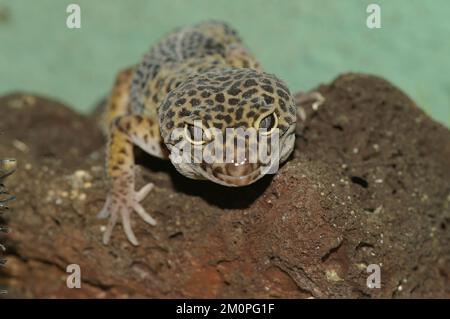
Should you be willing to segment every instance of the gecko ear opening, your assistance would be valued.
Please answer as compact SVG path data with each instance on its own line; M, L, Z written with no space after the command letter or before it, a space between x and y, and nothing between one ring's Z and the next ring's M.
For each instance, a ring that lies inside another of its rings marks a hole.
M187 141L188 140L191 144L196 145L202 145L208 143L212 140L212 137L209 131L210 130L205 130L202 126L194 125L190 123L185 123L184 130L184 135Z

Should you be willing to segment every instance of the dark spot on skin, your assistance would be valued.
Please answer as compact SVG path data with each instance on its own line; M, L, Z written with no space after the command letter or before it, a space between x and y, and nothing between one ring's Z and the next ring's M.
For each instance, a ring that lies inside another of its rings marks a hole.
M289 108L289 112L293 114L295 114L296 110L295 104L294 106L291 102L288 107Z
M114 171L121 169L116 165L114 165L114 167L113 165L111 169Z
M237 105L239 101L239 99L235 98L230 98L228 101L229 104L232 105Z
M274 98L265 94L263 94L264 101L265 101L267 105L269 105L273 104L274 100Z
M148 134L145 134L143 138L146 144L147 142L148 144Z
M280 108L281 106L282 111L286 111L285 112L287 111L286 105L284 101L285 100L280 99L279 102Z
M289 98L289 96L282 90L278 89L277 92L279 96L286 100L290 99Z
M154 123L152 119L151 118L147 118L147 123L148 121L149 126L153 126Z
M212 94L210 92L205 90L206 91L202 91L201 95L203 98L207 98Z
M225 101L225 98L223 94L222 93L218 93L217 95L216 93L215 99L217 102L222 103Z
M125 148L121 148L119 152L119 153L124 154L125 154L126 156L127 152Z
M141 68L138 68L136 71L136 73L140 79L141 78L144 76L143 72Z
M224 112L225 110L224 105L220 104L219 104L215 106L213 110L219 112Z
M191 112L188 110L184 108L179 112L179 115L183 117L185 116L189 116Z
M212 119L212 116L209 114L205 114L203 118L204 118L205 121L208 121Z
M254 111L250 111L246 114L247 118L251 118L255 117L256 113Z
M192 96L196 95L196 90L190 90L188 93L189 96Z
M214 103L211 99L207 99L206 101L205 99L205 103L210 106L214 105Z
M171 103L167 100L163 103L162 108L163 110L167 110L169 108L170 104Z
M284 90L284 91L289 93L290 95L290 91L289 90L282 82L278 81L276 82L276 86Z
M194 98L190 100L191 105L194 107L200 105L200 100L198 99Z
M263 89L269 93L273 93L273 91L274 91L272 86L268 85L263 85L261 86L262 88Z
M123 159L120 159L117 161L118 165L123 165L125 163Z
M237 119L238 121L242 118L243 112L243 108L240 108L236 110L236 115L235 113L236 117L236 121Z
M175 103L176 106L180 106L186 103L186 99L185 98L182 98L178 99Z
M222 129L223 125L223 123L219 122L215 122L214 121L213 126L218 129Z
M257 92L257 89L253 88L254 89L251 89L243 93L242 97L245 99L249 99L251 96Z
M243 85L243 86L247 88L252 86L256 86L257 84L257 82L253 79L249 79L245 81Z
M239 88L235 87L232 87L226 92L230 95L235 96L239 94L240 92L241 94L241 90Z
M166 125L166 128L170 130L171 129L173 128L174 124L174 122L173 121L169 121Z
M167 113L167 117L169 118L173 118L175 116L175 112L171 110L170 109Z
M141 124L143 120L143 117L141 115L137 115L135 118L138 124Z
M230 124L232 121L232 117L228 114L224 116L224 119L227 124Z
M131 123L128 121L125 125L125 127L126 131L130 131L131 127Z

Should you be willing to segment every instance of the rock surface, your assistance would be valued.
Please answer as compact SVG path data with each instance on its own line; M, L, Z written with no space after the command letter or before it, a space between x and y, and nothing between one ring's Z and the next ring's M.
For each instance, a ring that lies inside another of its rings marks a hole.
M307 121L299 127L295 153L276 176L268 176L256 184L241 189L232 189L184 178L170 164L141 154L139 184L150 181L157 185L142 204L158 221L156 228L147 225L134 215L134 229L141 245L135 249L126 240L120 225L115 229L110 246L101 245L101 230L106 221L95 219L105 199L106 190L103 178L104 142L93 117L78 116L63 105L45 98L23 94L11 94L0 99L0 157L15 157L18 162L18 171L6 180L7 188L18 197L4 217L11 228L6 240L8 262L1 273L0 284L9 286L9 297L259 297L307 298L312 297L450 297L450 131L429 118L403 93L383 79L362 74L346 74L319 88L327 100L316 113L309 110ZM66 267L70 264L80 264L82 289L68 289ZM381 264L381 289L371 289L366 286L368 264Z

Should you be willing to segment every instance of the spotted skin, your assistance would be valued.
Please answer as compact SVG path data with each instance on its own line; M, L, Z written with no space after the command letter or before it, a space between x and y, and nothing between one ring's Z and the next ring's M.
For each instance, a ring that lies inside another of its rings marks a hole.
M176 163L171 156L176 143L193 143L187 138L175 139L172 133L178 128L191 129L194 122L199 121L204 129L213 128L226 135L226 128L268 128L277 124L280 141L278 149L270 149L279 153L279 163L285 162L294 147L297 112L292 95L284 83L275 76L261 71L260 64L245 47L234 29L222 22L210 21L176 30L165 37L149 51L138 65L122 71L118 76L108 101L103 123L109 137L107 161L107 174L111 189L99 217L110 218L102 240L106 245L109 241L114 227L120 218L129 241L134 245L139 245L131 227L130 216L133 210L148 223L155 226L156 222L139 203L154 186L148 183L139 191L135 190L133 145L138 146L151 155L165 159L170 159L180 173L193 179L205 179L227 186L241 186L251 184L263 176L268 164L248 161L228 163ZM236 148L236 144L224 141L221 146L224 150Z

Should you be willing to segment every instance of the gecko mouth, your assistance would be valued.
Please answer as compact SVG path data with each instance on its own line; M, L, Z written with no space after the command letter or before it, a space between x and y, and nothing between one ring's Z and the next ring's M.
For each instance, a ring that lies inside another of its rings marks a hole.
M259 167L255 170L254 170L247 174L243 175L235 176L227 174L223 174L217 171L214 175L225 184L228 186L243 186L248 185L260 178L261 172L261 171Z

